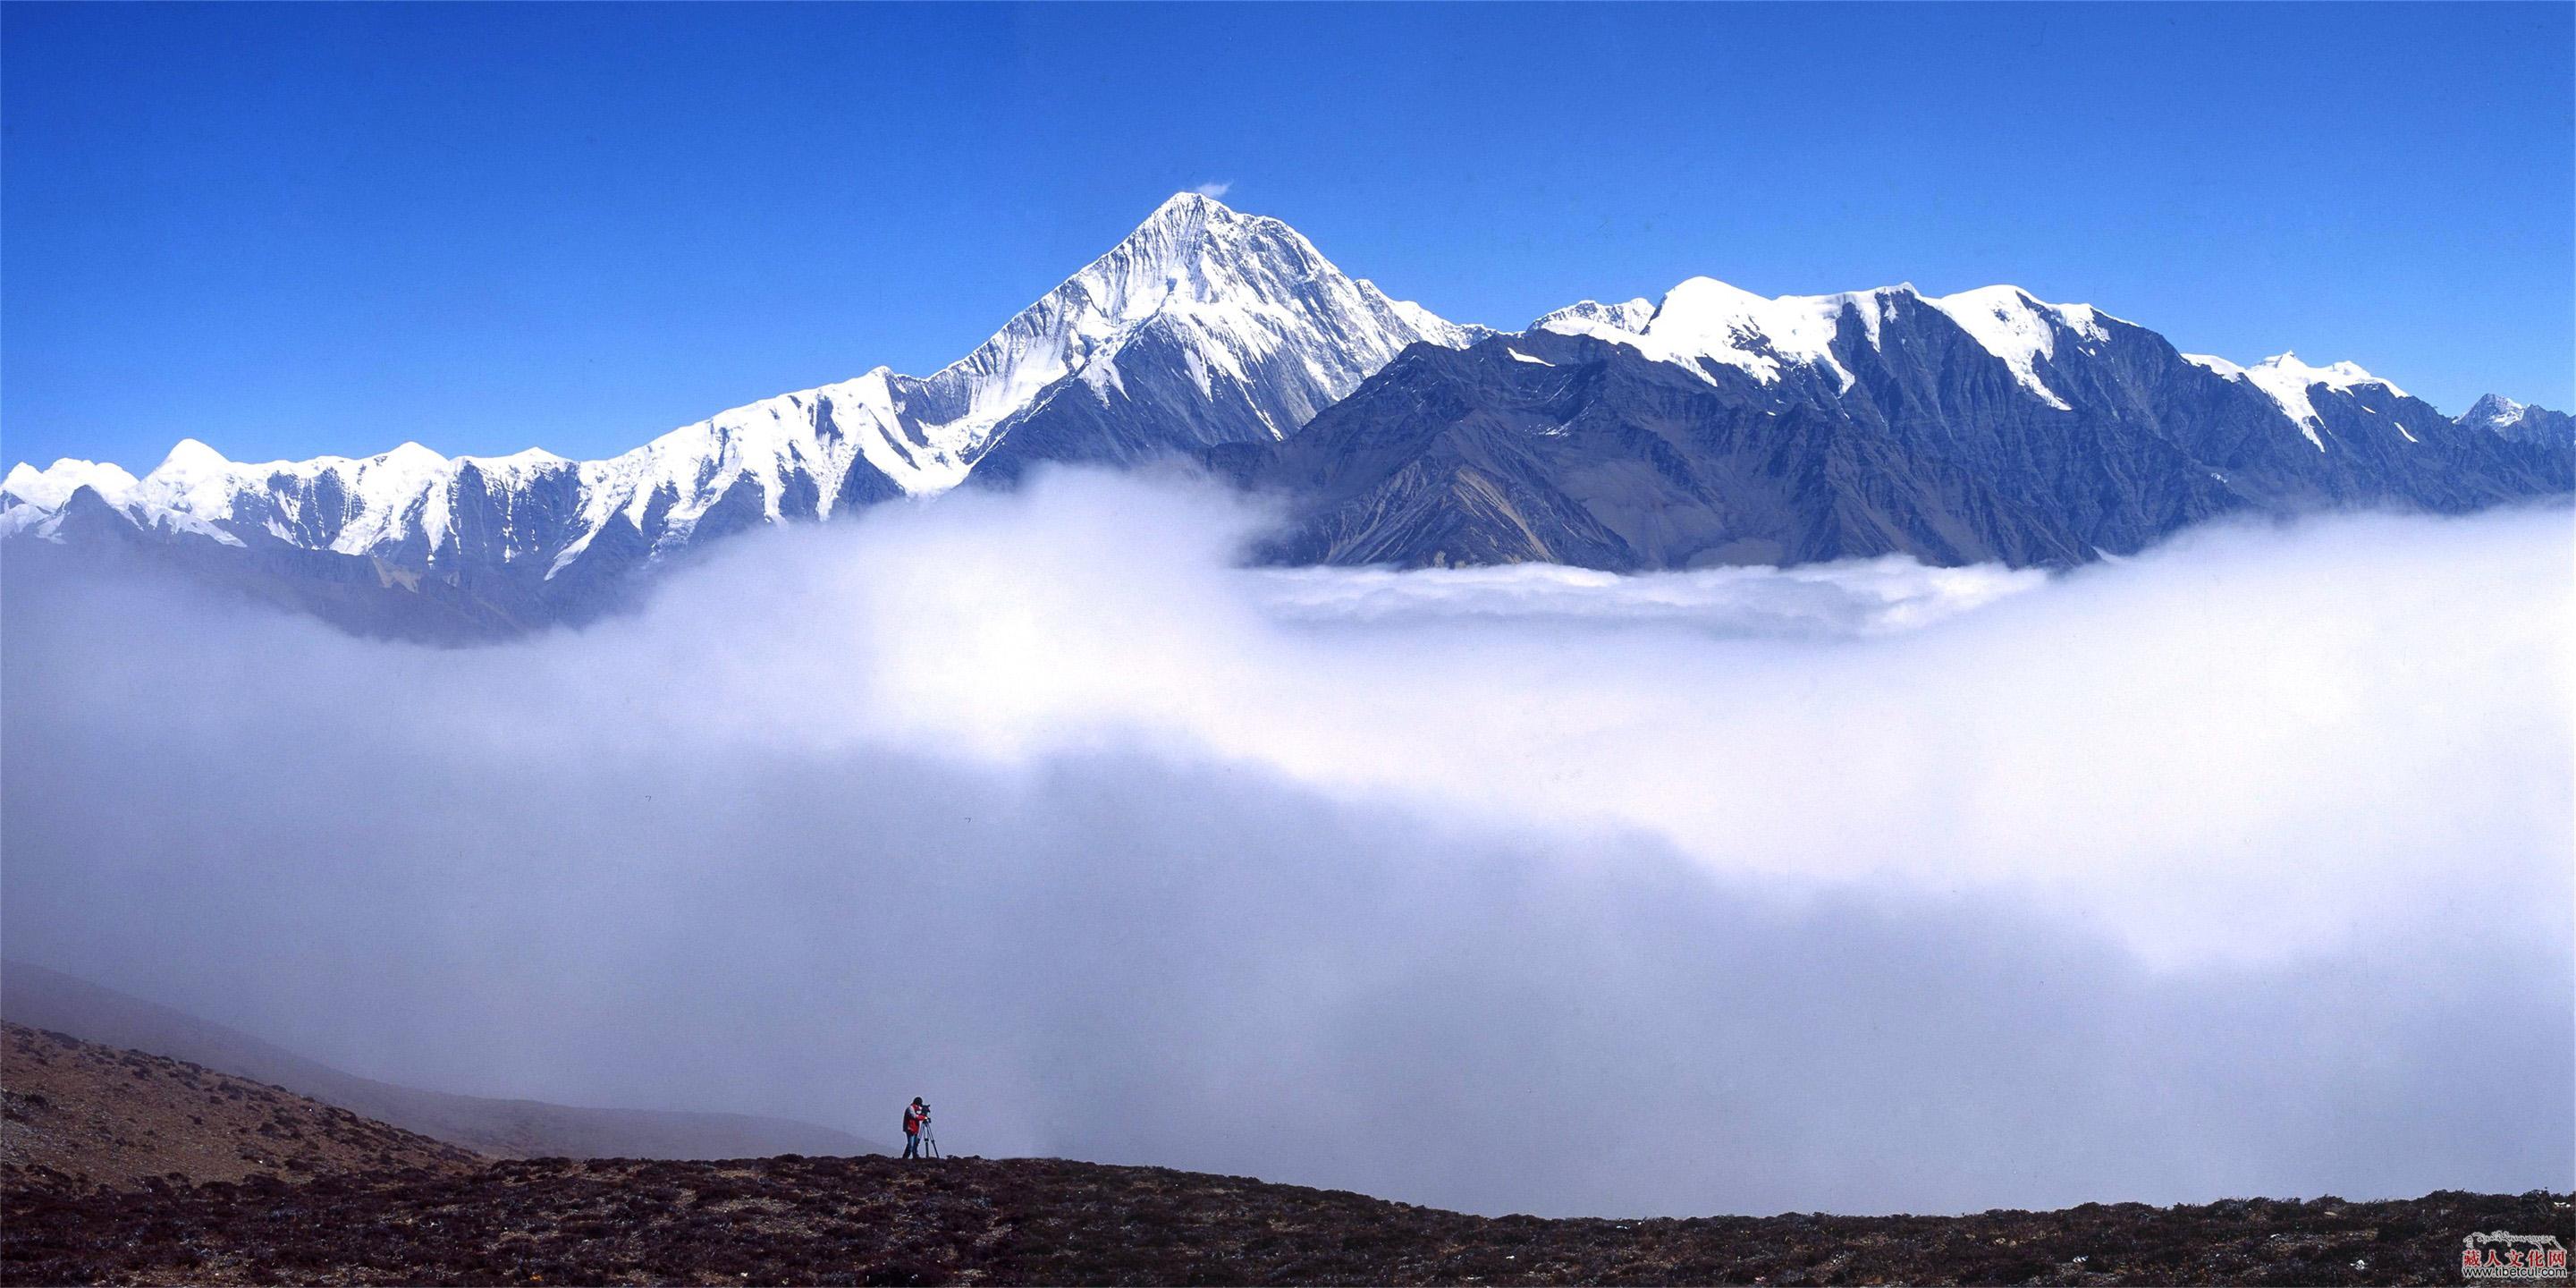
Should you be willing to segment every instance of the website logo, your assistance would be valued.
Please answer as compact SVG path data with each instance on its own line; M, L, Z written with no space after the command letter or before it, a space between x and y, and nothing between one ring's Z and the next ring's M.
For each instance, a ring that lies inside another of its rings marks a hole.
M2567 1250L2554 1235L2515 1234L2496 1231L2466 1235L2461 1261L2462 1278L2471 1281L2565 1282L2569 1277Z

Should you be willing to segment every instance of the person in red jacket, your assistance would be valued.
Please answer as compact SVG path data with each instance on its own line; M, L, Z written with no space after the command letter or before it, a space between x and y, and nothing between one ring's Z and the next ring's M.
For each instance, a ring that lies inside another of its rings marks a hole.
M929 1109L922 1097L915 1097L905 1109L902 1118L902 1128L906 1141L903 1157L907 1159L917 1158L921 1133L929 1118Z

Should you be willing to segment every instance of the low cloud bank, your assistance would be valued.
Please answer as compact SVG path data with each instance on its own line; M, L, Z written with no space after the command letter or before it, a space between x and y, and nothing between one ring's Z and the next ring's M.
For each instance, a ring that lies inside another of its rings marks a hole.
M2047 584L2046 573L1985 565L1954 569L1926 568L1900 556L1877 560L1787 569L1733 568L1626 575L1544 564L1421 570L1318 568L1268 569L1253 575L1253 593L1271 617L1290 622L1419 625L1483 620L1588 629L1656 625L1695 629L1717 638L1828 639L1881 634L1919 628Z
M252 1029L357 1071L464 1091L794 1114L885 1136L903 1099L929 1094L951 1147L1213 1168L1488 1211L1639 1213L1918 1209L2566 1184L2576 1165L2576 959L2569 953L2576 738L2564 512L2203 531L2139 559L2056 578L1892 564L1606 580L1561 570L1239 572L1228 561L1260 516L1188 486L1075 474L1012 496L972 496L742 540L670 582L641 616L499 648L453 652L357 641L157 584L10 584L4 613L0 926L8 950Z

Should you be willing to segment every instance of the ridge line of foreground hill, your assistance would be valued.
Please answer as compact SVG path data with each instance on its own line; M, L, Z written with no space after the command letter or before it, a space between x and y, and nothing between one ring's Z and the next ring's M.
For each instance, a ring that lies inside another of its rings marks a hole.
M467 1173L424 1169L186 1185L155 1181L140 1191L88 1190L8 1177L0 1239L0 1278L29 1283L577 1284L582 1283L926 1284L2181 1283L2312 1284L2457 1284L2463 1235L2492 1230L2550 1234L2576 1245L2568 1195L2435 1193L2420 1199L2378 1202L2242 1200L2161 1209L2139 1204L2091 1204L2055 1212L1996 1211L1961 1217L1483 1218L1337 1192L1205 1174L1039 1159L783 1158L757 1161L504 1160Z

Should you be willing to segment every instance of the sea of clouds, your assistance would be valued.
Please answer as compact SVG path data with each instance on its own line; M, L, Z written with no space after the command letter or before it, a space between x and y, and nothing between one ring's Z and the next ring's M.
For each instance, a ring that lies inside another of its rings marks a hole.
M1565 569L1245 571L1234 560L1263 514L1184 481L1066 473L1014 495L968 494L739 539L670 578L639 614L492 648L376 643L151 580L12 580L0 609L0 932L6 951L249 1029L351 1071L462 1092L797 1115L884 1139L903 1100L929 1095L952 1150L1054 1154L1245 1173L1483 1211L1647 1214L1916 1209L2564 1186L2576 1168L2576 633L2565 510L2202 529L2140 557L2062 574L1870 564L1616 577Z

